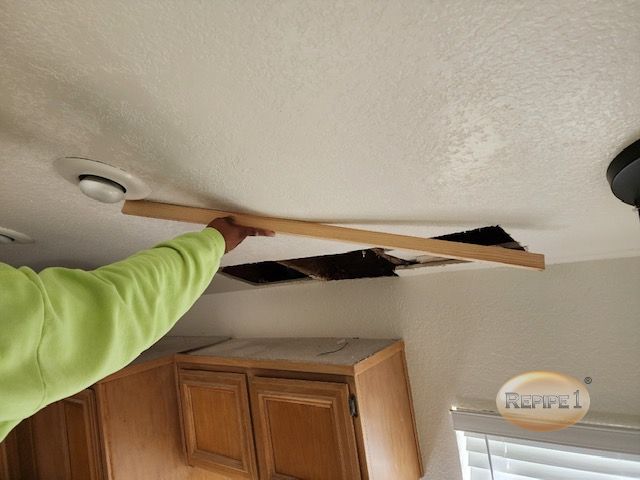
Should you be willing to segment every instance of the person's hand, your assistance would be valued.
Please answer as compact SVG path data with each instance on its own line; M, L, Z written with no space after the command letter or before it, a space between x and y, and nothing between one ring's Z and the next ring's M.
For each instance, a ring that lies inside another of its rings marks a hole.
M224 238L226 247L225 248L225 253L226 253L232 250L237 246L248 236L267 236L272 237L276 234L273 231L253 228L236 225L231 217L227 217L223 218L217 218L210 222L207 226L216 229Z

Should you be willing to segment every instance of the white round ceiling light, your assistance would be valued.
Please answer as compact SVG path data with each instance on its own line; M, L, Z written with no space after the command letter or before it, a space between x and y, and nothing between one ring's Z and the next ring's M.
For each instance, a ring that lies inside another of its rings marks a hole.
M150 188L141 180L128 172L104 163L80 157L64 157L54 161L54 168L61 176L73 184L78 186L83 193L91 198L104 203L116 203L124 199L135 200L146 198L151 192Z
M81 191L89 197L104 203L114 203L124 200L126 193L126 189L118 183L106 178L90 175L81 176L78 184Z

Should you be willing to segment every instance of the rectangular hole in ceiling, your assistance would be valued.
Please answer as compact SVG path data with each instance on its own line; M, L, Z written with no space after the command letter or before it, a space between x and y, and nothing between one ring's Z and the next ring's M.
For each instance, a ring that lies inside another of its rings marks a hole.
M224 275L255 285L262 285L313 279L326 281L362 278L389 277L398 276L395 269L411 269L459 263L465 263L462 261L424 255L418 255L412 260L403 259L390 255L380 248L371 248L338 254L274 261L269 261L224 267L222 271ZM490 246L498 246L511 249L526 250L499 226L490 226L467 231L440 236L435 239Z
M228 276L242 280L256 285L308 279L308 275L288 267L281 263L272 261L237 265L222 268L222 272Z

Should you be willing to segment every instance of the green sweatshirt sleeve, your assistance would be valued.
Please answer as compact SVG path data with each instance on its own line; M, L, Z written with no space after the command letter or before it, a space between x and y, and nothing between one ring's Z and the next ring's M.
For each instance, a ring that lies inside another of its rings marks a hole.
M126 365L165 334L202 294L216 272L225 249L225 240L219 232L210 227L200 232L188 233L119 262L91 271L61 268L48 268L38 274L26 267L16 269L0 262L0 442L17 423L50 403L74 394Z

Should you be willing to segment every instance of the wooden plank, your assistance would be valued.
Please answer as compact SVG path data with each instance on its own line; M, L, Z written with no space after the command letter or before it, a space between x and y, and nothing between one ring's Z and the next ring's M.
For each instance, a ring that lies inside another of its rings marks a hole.
M524 251L441 240L356 229L304 221L259 216L254 215L140 200L141 201L125 201L122 212L129 215L207 225L215 218L232 217L237 224L250 227L271 230L280 233L338 241L378 247L413 251L445 258L469 261L477 261L501 264L535 270L545 270L544 255Z

